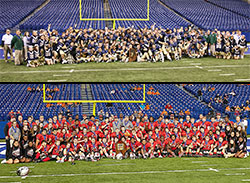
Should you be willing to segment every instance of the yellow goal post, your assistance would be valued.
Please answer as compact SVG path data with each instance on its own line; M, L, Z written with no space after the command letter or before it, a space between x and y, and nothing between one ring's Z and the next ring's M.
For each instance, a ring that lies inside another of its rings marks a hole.
M149 12L150 4L150 0L147 0L147 17L145 18L83 18L82 15L82 1L84 0L79 0L79 6L80 20L83 21L113 21L113 29L115 29L115 21L149 21Z
M99 103L146 103L146 91L145 84L143 84L143 100L46 100L46 84L43 84L43 103L93 103L93 115L97 114L96 113L96 104Z

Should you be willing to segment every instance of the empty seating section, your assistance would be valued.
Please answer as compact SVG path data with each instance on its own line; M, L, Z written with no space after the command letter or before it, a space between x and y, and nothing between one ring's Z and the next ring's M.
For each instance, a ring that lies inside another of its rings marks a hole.
M80 10L79 4L79 0L51 0L50 2L33 16L20 26L23 29L47 29L48 24L52 24L50 28L55 29L61 32L68 28L77 24L77 28L87 28L91 27L95 29L99 29L99 28L103 29L105 26L105 21L80 21L79 8ZM82 18L104 18L103 0L81 0L82 9Z
M61 111L66 112L64 111L68 110L60 105L54 105L50 107L46 107L46 103L43 103L43 92L28 92L27 89L29 87L33 88L33 87L37 88L38 86L42 89L42 84L0 84L0 120L7 120L8 114L12 109L15 111L20 110L24 117L26 118L30 115L33 115L37 120L41 114L47 117L51 117ZM77 97L80 93L79 88L76 85L70 85L58 86L62 90L65 86L67 90L61 92L64 96L70 98ZM77 105L76 107L68 106L68 109L70 109L73 115L82 113L82 105ZM68 92L73 93L75 88L78 88L75 92L77 93L73 94L75 95L71 94L69 96Z
M250 27L250 23L249 18L247 18L237 14L214 5L203 0L160 0L168 6L199 27L203 28L204 29L215 29L232 31L238 29L242 30L243 31L249 31Z
M224 113L225 111L225 107L223 107L221 103L216 103L214 100L215 96L218 94L223 97L225 95L223 94L228 94L232 92L233 91L235 92L236 96L228 95L228 104L230 107L237 106L241 106L241 105L246 103L247 100L250 100L250 85L227 84L197 84L193 85L187 85L183 87L195 95L197 95L197 91L202 88L203 95L204 101L207 103L211 102L212 106L217 110ZM243 116L247 116L250 117L250 113L245 111L244 113L243 111ZM214 87L215 91L209 91L208 89ZM207 90L203 90L203 88L206 89ZM234 114L234 113L235 112L231 113Z
M81 84L68 84L70 85L64 84L46 84L45 86L46 88L55 89L56 87L60 90L58 92L54 92L52 96L54 98L51 100L81 100ZM50 92L46 91L47 94Z
M160 95L146 95L146 103L150 104L150 110L143 111L150 116L158 117L161 113L165 107L167 103L170 103L173 107L174 111L180 112L180 110L186 111L188 108L191 112L191 115L197 118L200 113L205 114L209 113L209 108L206 106L197 101L197 100L175 85L165 84L152 84L154 85L147 84L146 87L146 91L148 91L150 86L152 86L155 90L159 90ZM97 104L97 111L103 109L105 113L106 111L107 113L120 115L118 114L123 113L123 115L128 115L132 114L133 111L137 111L140 110L140 104L136 104L122 103L113 104L113 107L106 107L106 103L99 103L101 104ZM99 97L102 93L101 91L97 91L94 93L99 92Z
M126 101L131 100L142 101L143 99L143 85L139 85L139 87L142 89L139 91L132 91L130 90L137 86L135 85L137 84L101 84L95 85L97 84L92 84L91 87L94 100L122 100ZM112 93L113 91L113 95Z
M218 93L221 96L228 94L233 91L236 93L236 96L229 95L228 102L229 107L245 104L247 100L250 100L250 85L222 84L205 84L185 85L184 88L186 91L173 84L146 84L146 93L152 87L159 91L160 95L150 95L146 94L146 101L150 106L150 110L144 110L143 112L150 116L158 117L169 102L173 107L173 111L178 113L182 110L184 112L189 109L191 116L197 118L201 114L207 115L211 109L188 93L189 92L196 96L198 90L202 89L204 101L207 103L211 102L212 107L218 112L225 113L225 109L222 105L217 103L213 100ZM0 120L7 120L8 114L11 110L15 111L20 110L24 117L32 115L37 119L40 115L44 115L46 118L58 114L58 112L64 112L69 108L73 115L85 113L83 105L69 105L65 107L59 104L55 104L49 107L43 101L43 92L35 91L33 92L27 91L27 87L36 88L38 87L43 88L42 84L0 84ZM132 91L131 88L135 88L136 84L90 84L90 88L81 84L46 84L45 89L49 88L53 90L56 86L60 91L49 93L47 90L46 95L51 94L54 100L125 100L143 101L143 89ZM96 113L102 109L110 114L118 115L121 113L124 115L130 115L135 111L139 111L141 103L115 103L111 106L107 106L107 103L96 103ZM244 116L250 117L249 111L241 113ZM91 112L92 108L88 107L89 111L87 112ZM230 114L232 119L236 117ZM144 87L139 84L140 89ZM214 91L208 90L212 88ZM115 94L111 94L114 90ZM87 96L91 98L83 98Z
M237 13L247 17L250 18L250 5L246 2L242 0L208 0L208 1L213 3L221 7L223 7L229 10Z
M27 16L34 10L42 4L45 0L20 0L16 1L10 0L1 0L0 23L0 31L4 31L6 28L10 28L15 26L16 25Z
M238 29L242 31L249 31L250 27L250 23L249 19L250 15L249 10L249 4L240 0L185 0L159 0L167 6L161 4L158 0L150 0L150 8L149 13L150 17L149 21L116 21L116 27L129 27L133 26L137 28L149 27L156 22L156 27L168 28L172 29L191 24L183 19L184 17L199 27L205 29L215 29L232 31ZM60 32L76 24L78 28L84 28L105 29L105 21L81 21L80 19L79 6L81 1L81 17L90 19L93 18L105 18L104 13L104 0L51 0L47 5L42 8L21 25L20 28L25 30L38 29L47 29L48 24L52 24L51 28L56 29ZM0 31L18 24L23 18L27 16L40 5L46 0L36 0L32 1L28 0L21 0L14 3L10 0L3 0L1 3L1 12ZM147 19L147 0L109 0L110 9L113 18L136 19ZM178 15L167 7L172 9L182 16Z
M122 27L129 27L133 26L137 28L144 28L145 26L149 27L155 23L156 23L156 27L168 28L172 29L174 28L178 28L182 26L187 26L190 24L189 23L179 16L167 8L161 5L158 1L159 0L150 0L150 4L149 13L150 20L148 21L117 21L116 26L117 27L121 26ZM122 18L135 18L146 19L147 17L147 0L131 0L127 1L119 0L109 0L111 10L113 17Z

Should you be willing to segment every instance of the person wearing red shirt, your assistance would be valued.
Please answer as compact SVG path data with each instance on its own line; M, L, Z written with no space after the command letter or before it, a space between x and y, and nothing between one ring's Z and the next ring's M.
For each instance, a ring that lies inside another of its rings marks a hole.
M44 139L41 143L41 145L39 145L36 151L36 153L37 153L35 158L35 162L39 162L41 161L45 162L50 160L50 157L49 156L53 148L50 147Z
M72 163L72 164L76 164L74 162L75 159L74 158L73 152L72 154L73 150L71 147L71 143L69 141L66 145L66 146L63 150L63 157L60 162L62 163L66 161L68 161Z
M198 136L201 141L204 140L204 139L208 132L206 129L206 132L203 126L202 126L197 134Z
M189 145L191 144L192 140L190 140L186 137L188 136L184 136L182 141L181 144L179 157L186 156L188 156L189 150Z
M55 142L57 141L58 138L59 140L58 136L57 129L53 129L51 134L49 135L48 139L48 143L52 145L56 143Z
M166 110L172 110L173 108L171 104L167 103L165 107Z
M44 140L46 143L49 137L47 134L47 130L45 129L43 129L41 133L42 134L37 134L36 139L36 147L41 146L41 144Z
M225 153L225 151L227 147L228 142L226 141L224 141L223 137L219 137L219 140L215 142L214 147L214 154L217 154L218 157L224 157Z
M96 140L93 136L91 140L89 143L90 157L92 161L96 161L100 160L100 143L96 141Z
M198 155L200 152L200 144L201 146L200 140L196 138L197 137L193 135L192 138L192 140L189 146L189 156Z
M53 128L55 125L55 128L60 128L61 126L61 125L58 120L56 115L54 116L53 117Z
M95 127L96 126L92 126L91 129L92 130L87 133L88 138L91 138L89 137L97 139L98 135L96 132Z
M107 141L107 139L106 138L102 138L101 140L100 149L100 153L102 158L105 154L105 157L109 158L108 151L109 153L109 147Z
M186 120L183 124L183 127L186 128L191 128L192 126L190 119L190 117L191 116L187 115Z
M147 139L143 139L142 142L142 146L141 150L142 156L144 159L148 158L150 153L150 147L151 147L150 143L145 140Z
M180 141L177 137L176 139L176 135L172 134L170 140L168 144L167 150L169 155L173 157L175 157L179 155L180 147Z
M191 128L187 128L185 132L184 129L181 134L181 136L185 136L188 138L186 139L191 139L194 134L190 129Z
M205 140L203 140L200 147L201 147L200 154L201 155L206 156L211 155L209 156L213 155L214 143L214 141L210 139L208 135L206 135L205 138Z
M133 159L140 154L141 154L141 143L136 141L134 136L133 138L132 136L130 143L130 144L128 151L129 155L130 153L130 158Z

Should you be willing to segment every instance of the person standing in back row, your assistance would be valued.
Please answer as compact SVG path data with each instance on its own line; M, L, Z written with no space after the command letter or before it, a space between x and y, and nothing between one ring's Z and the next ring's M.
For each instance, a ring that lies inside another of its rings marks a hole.
M18 30L16 30L16 34L13 38L11 42L11 48L13 48L14 46L15 52L15 65L20 65L22 64L23 56L22 57L23 53L23 49L24 45L23 41L21 37L21 32L18 28Z
M11 33L9 29L8 30L7 28L6 33L7 34L3 35L2 40L2 46L4 49L4 56L5 62L9 63L8 62L8 53L10 54L11 58L12 61L13 59L13 55L11 47L11 42L13 38L13 36L9 33Z

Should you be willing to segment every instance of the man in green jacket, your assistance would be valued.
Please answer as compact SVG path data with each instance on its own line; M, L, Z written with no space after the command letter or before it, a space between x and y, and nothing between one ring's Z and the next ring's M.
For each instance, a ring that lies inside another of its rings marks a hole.
M13 48L14 46L15 52L15 65L21 65L23 57L23 49L24 45L23 41L21 37L21 32L20 30L16 30L16 34L13 38L11 42L11 47Z
M215 56L215 47L217 40L216 33L214 30L210 35L209 37L210 41L210 49L212 53L212 56Z

